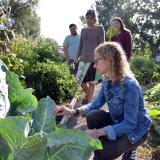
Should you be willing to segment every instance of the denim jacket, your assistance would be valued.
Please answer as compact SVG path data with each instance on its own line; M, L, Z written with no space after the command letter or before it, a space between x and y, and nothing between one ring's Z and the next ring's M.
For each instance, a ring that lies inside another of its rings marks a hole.
M119 136L127 135L127 136L131 143L135 143L136 142L149 130L151 122L151 120L144 105L143 93L141 88L139 84L136 79L132 77L126 76L125 79L124 83L122 86L117 80L112 86L107 79L103 80L102 88L101 89L98 95L95 100L91 103L82 107L83 111L86 115L89 111L99 109L106 103L108 104L109 111L111 118L113 122L113 125L109 125L103 128L106 134L110 140L116 140L116 137L121 137Z

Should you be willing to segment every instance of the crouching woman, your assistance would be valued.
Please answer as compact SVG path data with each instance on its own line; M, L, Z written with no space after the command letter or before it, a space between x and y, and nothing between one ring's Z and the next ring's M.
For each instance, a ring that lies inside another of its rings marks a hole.
M135 156L136 148L140 145L146 140L151 121L144 105L143 93L141 88L138 82L135 78L131 71L124 52L120 45L115 42L107 42L98 46L95 50L94 59L95 63L95 67L99 73L105 77L102 84L102 87L97 97L94 99L92 103L83 106L77 109L70 110L64 106L59 106L55 109L54 113L57 115L86 115L86 117L88 128L87 132L91 137L100 139L103 146L103 150L98 150L94 152L95 154L94 160L109 160L114 159L122 155L122 160L134 160ZM99 109L107 102L108 108L108 112Z

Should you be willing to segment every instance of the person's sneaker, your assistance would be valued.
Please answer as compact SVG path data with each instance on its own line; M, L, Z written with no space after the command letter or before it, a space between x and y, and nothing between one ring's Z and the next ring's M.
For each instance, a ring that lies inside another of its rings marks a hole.
M122 157L122 160L135 160L136 158L136 149L132 149L134 150L131 150L127 152L124 153Z

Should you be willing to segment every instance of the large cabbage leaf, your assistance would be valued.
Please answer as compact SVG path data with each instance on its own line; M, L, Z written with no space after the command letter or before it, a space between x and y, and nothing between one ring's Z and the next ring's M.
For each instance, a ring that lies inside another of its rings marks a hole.
M35 110L38 104L37 98L32 94L32 90L30 89L24 89L24 87L22 86L20 81L18 77L15 73L11 72L8 72L7 75L8 90L9 100L11 105L10 114L11 115L15 113L15 111L20 111L18 112L24 113L31 112Z
M53 131L54 128L56 124L55 119L55 115L54 117L53 111L56 106L55 102L49 97L47 95L47 97L40 100L38 104L38 106L34 114L33 115L33 127L35 131L35 132L39 132L43 131L48 133L49 132Z
M95 140L90 137L89 135L84 132L78 130L72 129L64 129L56 128L56 130L50 134L49 133L48 140L48 144L50 148L50 153L49 151L50 159L52 160L56 159L61 160L84 160L89 157L91 153L93 150L94 149L99 150L97 149L102 149L102 145L99 140Z

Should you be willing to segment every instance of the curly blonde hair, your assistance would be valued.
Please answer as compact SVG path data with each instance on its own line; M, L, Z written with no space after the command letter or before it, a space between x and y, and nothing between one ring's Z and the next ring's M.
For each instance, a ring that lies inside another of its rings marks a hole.
M111 80L119 80L122 85L124 81L126 75L133 76L133 74L131 70L130 71L130 66L127 60L125 53L120 44L119 44L115 42L105 42L101 44L95 49L95 54L96 54L101 57L105 59L107 59L111 60L111 71L113 79Z

